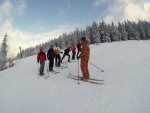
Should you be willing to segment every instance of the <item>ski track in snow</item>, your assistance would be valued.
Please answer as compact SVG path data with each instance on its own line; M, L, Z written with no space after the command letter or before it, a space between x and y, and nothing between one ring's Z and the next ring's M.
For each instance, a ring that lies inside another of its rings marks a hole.
M97 85L85 82L80 81L80 84L78 86L78 81L67 78L67 76L70 72L75 75L78 75L78 62L68 63L67 62L68 68L61 69L54 67L54 70L61 72L57 74L48 73L47 70L48 61L46 62L45 69L45 74L51 76L45 79L40 76L38 80L38 65L36 62L36 56L33 56L19 60L15 61L15 67L0 72L0 113L150 113L150 73L149 69L150 65L150 51L150 41L126 41L124 42L120 42L108 43L97 45L90 45L91 49L90 62L103 69L104 71L103 73L89 64L89 69L91 78L105 79L104 84L102 85ZM68 57L65 57L64 62L67 61ZM79 74L81 76L81 69Z

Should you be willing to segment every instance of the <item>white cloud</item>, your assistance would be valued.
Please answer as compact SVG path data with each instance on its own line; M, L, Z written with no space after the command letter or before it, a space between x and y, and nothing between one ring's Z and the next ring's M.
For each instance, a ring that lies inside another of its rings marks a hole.
M3 2L4 3L0 5L0 20L1 24L2 22L5 18L6 17L11 17L11 11L13 7L13 5L9 2L11 1L6 0Z
M17 4L15 4L16 10L19 16L20 15L25 14L25 10L27 6L26 4L26 0L21 0L17 1Z
M115 18L111 15L107 15L104 19L106 23L112 23L112 22L114 19Z
M146 20L149 21L150 19L150 4L149 0L114 0L109 6L104 13L106 15L103 18L103 20L109 22L109 20L114 19L112 20L116 23L119 21L129 20L134 21L138 21L138 19ZM103 0L95 0L95 2L94 3L99 6L100 6L101 3L105 1ZM112 0L107 0L104 2L108 1L107 2Z
M26 0L20 0L15 3L16 2L12 3L14 2L11 2L11 0L4 0L2 4L0 6L0 20L1 24L5 19L5 18L10 19L12 19L16 14L19 15L25 14L26 4Z
M13 29L12 22L10 20L6 20L3 25L0 29L1 33L0 31L0 37L2 37L1 40L4 36L6 32L8 36L8 42L11 53L15 54L15 55L19 52L19 48L21 45L22 49L25 49L29 47L34 47L34 46L48 41L52 39L56 38L65 32L67 32L73 29L75 27L65 26L61 26L56 29L53 31L41 34L34 35L27 32L24 32L18 29L14 28Z
M140 4L137 2L131 2L127 3L128 4L124 7L123 14L123 19L133 20L134 21L138 21L138 19L143 19L150 20L150 3L144 2L141 4Z
M0 38L1 36L0 44L2 41L2 39L7 32L8 38L8 42L9 48L11 52L11 54L15 54L15 55L19 52L19 48L21 45L22 49L25 49L29 47L34 47L34 46L48 41L54 38L56 38L65 32L68 32L74 29L75 29L76 26L72 26L66 25L58 26L57 29L54 30L50 32L40 34L36 34L36 35L28 33L29 32L22 31L13 27L13 21L14 17L20 15L25 14L25 9L27 6L25 0L20 0L19 2L13 3L9 0L4 0L4 1L0 6ZM41 23L41 21L36 22L37 26ZM68 4L67 10L69 10L70 6ZM42 26L40 29L44 29Z

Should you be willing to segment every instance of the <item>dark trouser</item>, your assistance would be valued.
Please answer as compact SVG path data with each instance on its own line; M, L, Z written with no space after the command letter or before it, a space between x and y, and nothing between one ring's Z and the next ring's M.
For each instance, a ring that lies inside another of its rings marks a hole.
M40 62L40 75L44 74L43 71L44 73L45 62L44 60L44 62Z
M59 54L56 54L55 59L55 65L56 65L60 66L60 62L61 58Z
M54 58L50 58L49 61L49 70L52 70L53 68L54 62Z
M63 54L63 56L61 61L62 63L62 61L66 55L68 56L68 61L70 61L70 55L69 54Z
M78 57L80 52L82 51L78 49L77 56Z
M75 58L76 51L73 51L72 54L72 60L76 59Z

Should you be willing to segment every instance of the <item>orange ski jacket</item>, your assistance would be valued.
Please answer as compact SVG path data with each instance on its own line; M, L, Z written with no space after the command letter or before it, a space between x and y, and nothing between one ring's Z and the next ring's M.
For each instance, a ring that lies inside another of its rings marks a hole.
M84 60L89 61L90 49L88 40L85 40L82 44L81 55L80 53L81 60Z

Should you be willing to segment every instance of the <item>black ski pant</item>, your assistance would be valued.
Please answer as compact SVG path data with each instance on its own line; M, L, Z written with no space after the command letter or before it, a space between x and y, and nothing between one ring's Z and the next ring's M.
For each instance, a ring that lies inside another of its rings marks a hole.
M68 61L70 61L70 55L68 54L63 54L63 56L61 61L62 63L62 59L63 60L65 56L68 56Z
M54 65L54 58L50 58L49 61L49 70L52 70Z
M60 66L61 59L60 54L56 54L55 59L55 65Z
M44 73L45 61L44 62L40 62L40 75L43 75Z
M76 51L72 51L72 60L76 59L75 58Z

